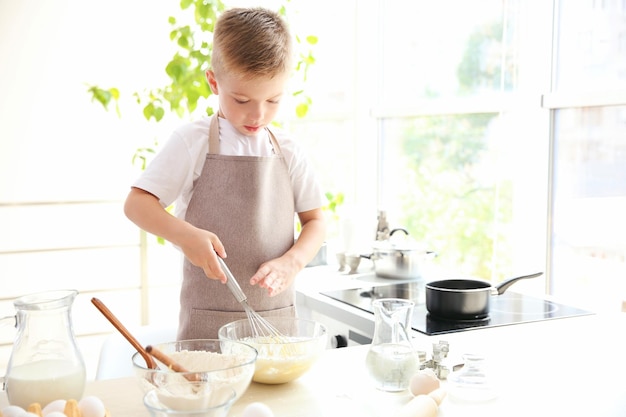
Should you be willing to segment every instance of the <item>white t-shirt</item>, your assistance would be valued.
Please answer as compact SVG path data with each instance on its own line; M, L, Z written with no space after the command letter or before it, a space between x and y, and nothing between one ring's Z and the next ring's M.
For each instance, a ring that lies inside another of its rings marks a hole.
M158 197L162 206L166 207L175 202L175 215L183 220L192 195L194 182L200 175L206 160L208 149L208 134L211 117L206 116L198 120L181 126L175 129L168 141L133 185ZM271 127L272 132L276 138L288 168L294 195L294 204L297 213L322 207L322 192L315 175L302 150L294 140L284 131L275 127ZM220 154L225 155L252 156L272 156L273 148L267 130L260 131L256 136L243 136L225 119L219 117Z

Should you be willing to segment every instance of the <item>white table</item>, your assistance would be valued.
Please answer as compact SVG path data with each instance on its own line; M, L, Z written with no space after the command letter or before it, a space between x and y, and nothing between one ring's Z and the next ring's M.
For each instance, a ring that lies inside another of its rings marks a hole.
M470 405L456 403L449 397L444 400L439 412L439 416L594 416L623 417L626 413L626 343L623 339L626 332L626 314L611 316L596 315L477 330L421 339L418 343L431 343L446 339L450 344L450 358L458 357L465 352L478 352L484 354L491 365L491 376L498 384L500 395L494 402ZM393 412L410 400L411 396L408 392L393 394L377 391L368 380L364 364L369 345L327 351L308 373L296 381L282 385L265 385L253 383L245 394L232 408L230 416L238 417L245 406L254 401L264 402L272 408L276 417L366 416L379 417L392 416ZM137 417L149 416L142 403L142 395L137 382L132 378L88 382L86 393L96 395L103 400L113 417ZM0 406L7 405L4 392L0 397Z

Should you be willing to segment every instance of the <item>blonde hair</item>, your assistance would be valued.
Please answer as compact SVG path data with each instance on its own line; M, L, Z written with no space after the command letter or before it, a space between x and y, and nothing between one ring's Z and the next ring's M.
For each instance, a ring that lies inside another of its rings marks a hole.
M224 12L217 21L213 36L213 46L211 60L211 65L216 76L224 72L232 72L250 76L262 76L273 77L291 70L292 60L292 40L287 24L278 13L262 8L234 8Z

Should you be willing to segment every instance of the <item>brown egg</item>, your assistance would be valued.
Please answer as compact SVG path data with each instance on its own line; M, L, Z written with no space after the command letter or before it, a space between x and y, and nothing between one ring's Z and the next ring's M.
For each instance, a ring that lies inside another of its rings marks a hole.
M440 387L440 381L432 370L427 368L419 371L410 379L409 386L410 392L415 396L422 395L426 395L432 392Z

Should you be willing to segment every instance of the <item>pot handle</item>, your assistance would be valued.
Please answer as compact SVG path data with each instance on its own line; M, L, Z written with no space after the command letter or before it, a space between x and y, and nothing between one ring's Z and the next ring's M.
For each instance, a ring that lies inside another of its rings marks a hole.
M367 259L371 261L375 261L380 259L380 255L379 257L376 253L372 253L370 254L360 254L359 256L362 258Z
M395 228L390 231L389 236L392 236L395 232L402 231L407 237L409 234L409 233L406 229L402 228Z
M534 278L539 276L543 274L543 272L539 272L533 274L521 276L509 279L504 281L498 285L494 288L497 295L500 295L504 293L511 285L520 280L525 279Z

